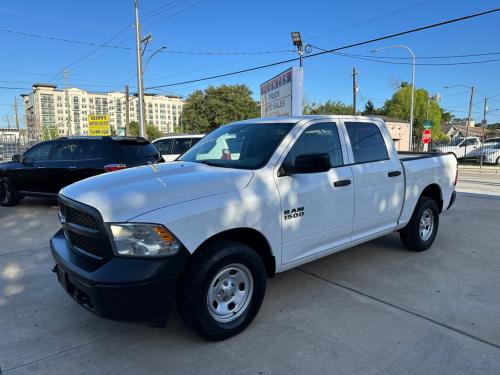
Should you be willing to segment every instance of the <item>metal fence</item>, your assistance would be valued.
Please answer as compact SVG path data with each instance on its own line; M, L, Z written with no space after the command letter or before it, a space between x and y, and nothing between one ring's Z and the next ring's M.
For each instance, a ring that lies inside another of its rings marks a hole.
M477 138L472 138L468 139L458 139L447 142L432 142L429 148L429 151L438 152L451 152L456 156L460 164L489 165L500 165L500 138L492 138L481 141Z
M27 150L30 147L39 142L37 141L29 141L23 137L15 138L11 137L7 137L0 134L0 162L4 162L11 161L13 155L17 154L21 154Z

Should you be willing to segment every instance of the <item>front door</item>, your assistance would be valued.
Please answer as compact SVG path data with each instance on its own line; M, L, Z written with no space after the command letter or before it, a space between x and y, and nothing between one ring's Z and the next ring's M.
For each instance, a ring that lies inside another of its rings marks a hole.
M11 172L14 185L18 191L35 192L40 192L44 193L49 192L50 189L47 178L47 168L50 162L49 160L55 142L50 141L37 144L28 150L22 155L20 166Z
M275 177L281 199L282 217L282 258L283 264L291 263L325 251L331 250L350 241L353 220L354 198L354 186L352 182L352 173L349 166L344 166L344 154L341 144L337 125L333 122L311 124L306 127L288 152L283 162L292 165L296 157L300 155L328 153L330 157L331 169L325 172Z

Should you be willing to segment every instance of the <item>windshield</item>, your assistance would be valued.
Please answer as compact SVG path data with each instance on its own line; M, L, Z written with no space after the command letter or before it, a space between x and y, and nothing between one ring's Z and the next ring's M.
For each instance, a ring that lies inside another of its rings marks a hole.
M450 143L451 146L456 146L460 144L464 139L462 138L457 138L453 140Z
M196 162L203 163L214 166L242 169L258 169L265 165L285 136L295 124L293 123L273 123L261 124L236 124L223 126L210 133L178 159L179 161Z

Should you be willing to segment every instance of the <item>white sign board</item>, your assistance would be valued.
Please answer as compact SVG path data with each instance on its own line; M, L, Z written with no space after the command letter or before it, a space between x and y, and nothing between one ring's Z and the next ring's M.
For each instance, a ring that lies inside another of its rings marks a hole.
M261 117L288 116L297 116L303 114L303 68L292 67L260 85L261 105Z

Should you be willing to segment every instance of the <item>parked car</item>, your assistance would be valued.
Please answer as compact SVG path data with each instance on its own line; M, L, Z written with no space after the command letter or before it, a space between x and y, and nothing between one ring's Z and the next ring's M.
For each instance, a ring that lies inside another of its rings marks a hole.
M11 206L17 204L24 196L55 197L60 189L77 181L105 172L152 163L156 163L163 160L155 147L147 139L136 137L71 137L38 143L29 149L21 155L14 155L11 162L0 163L0 206Z
M154 140L153 143L162 155L163 159L166 161L172 161L185 152L194 145L201 139L206 135L202 134L177 134L175 135L167 136Z
M500 142L496 142L496 143L491 142L481 147L480 152L477 156L479 162L481 157L482 158L484 163L493 164L499 164L500 166Z
M434 152L439 152L443 153L450 152L454 154L457 159L461 159L471 157L476 157L475 153L477 149L481 147L481 143L479 137L469 137L465 138L460 138L456 139L449 144L435 147L431 150Z
M92 312L108 318L145 321L164 326L174 299L184 321L202 336L212 340L226 339L244 330L256 316L264 297L267 277L398 230L402 241L412 251L425 251L431 246L437 234L440 215L454 204L458 162L452 154L422 153L397 153L389 132L383 121L374 117L348 116L302 116L251 120L229 124L214 130L174 162L162 164L155 168L140 167L94 177L68 186L60 192L60 216L63 227L50 241L58 280L73 299Z

